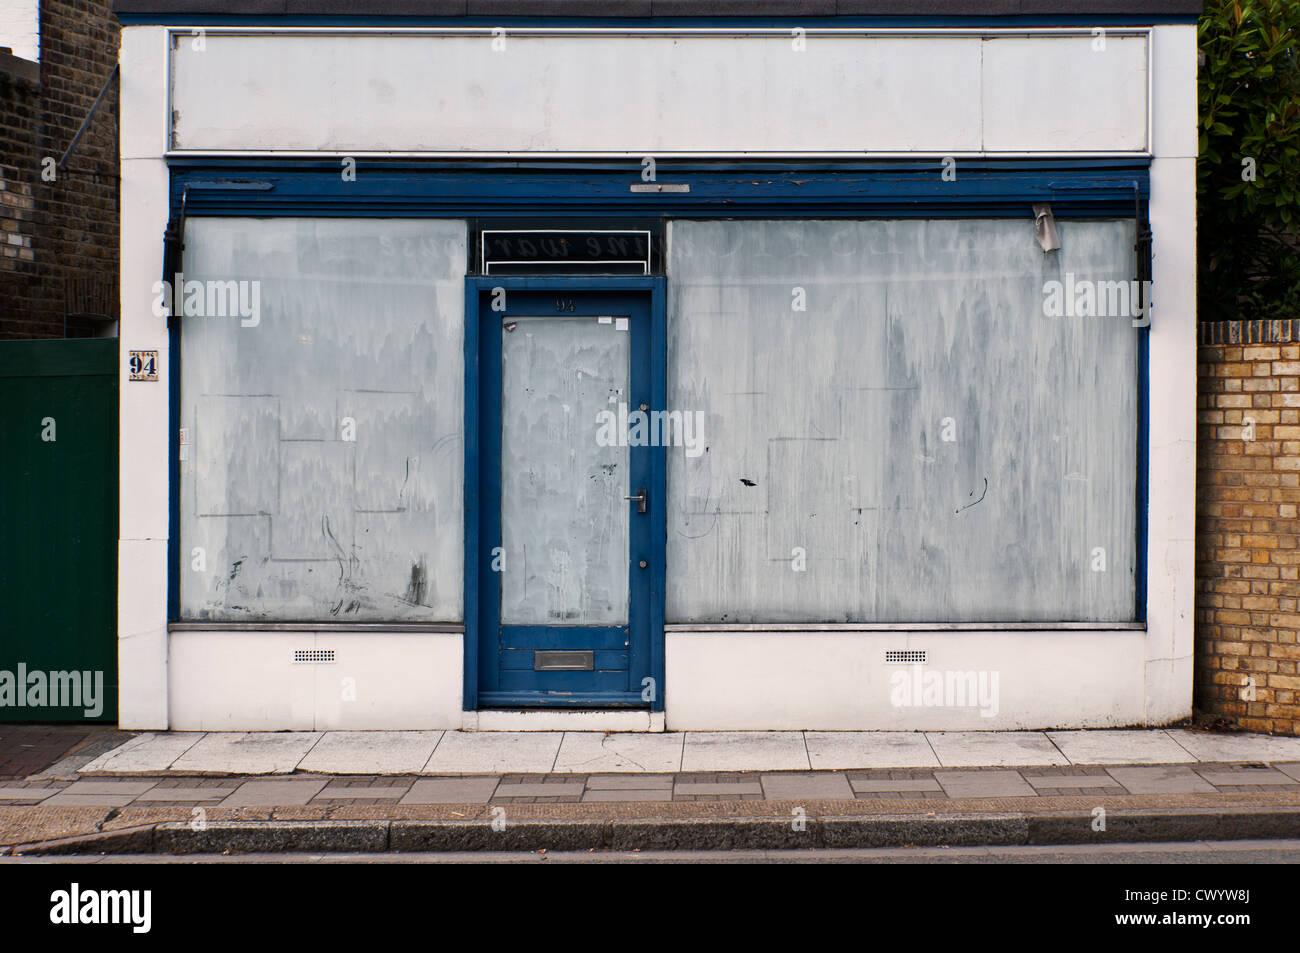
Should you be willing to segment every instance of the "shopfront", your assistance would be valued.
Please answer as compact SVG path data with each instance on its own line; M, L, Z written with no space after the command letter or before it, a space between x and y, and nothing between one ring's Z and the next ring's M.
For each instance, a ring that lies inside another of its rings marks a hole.
M493 728L960 730L1162 724L1189 714L1191 699L1195 365L1194 313L1195 9L1162 2L1055 17L972 17L955 1L948 16L658 17L517 16L318 16L309 2L274 16L208 15L164 0L118 0L123 26L123 269L119 707L123 727L188 729ZM131 354L153 355L156 380L132 370Z

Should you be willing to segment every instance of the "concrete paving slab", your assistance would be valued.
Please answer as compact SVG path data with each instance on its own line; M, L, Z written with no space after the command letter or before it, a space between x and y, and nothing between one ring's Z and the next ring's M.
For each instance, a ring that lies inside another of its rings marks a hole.
M437 775L456 774L550 773L554 767L563 736L562 732L446 732L420 773Z
M587 732L565 732L553 772L589 773L593 771L610 772L673 772L681 769L684 735L680 733L619 733Z
M305 805L323 789L328 782L327 779L313 779L254 780L246 782L221 802L221 807L276 806Z
M1137 730L1074 730L1046 732L1048 737L1072 764L1087 765L1122 764L1162 764L1195 763L1198 759L1163 731Z
M324 733L320 740L297 765L297 770L328 774L390 775L419 773L427 763L445 732L441 731L335 731Z
M854 793L845 776L841 774L816 773L814 774L764 774L761 780L764 796L770 800L815 799L848 799L853 797Z
M556 797L580 795L584 789L584 783L580 780L575 782L543 783L529 783L499 784L493 796L498 797Z
M755 794L761 795L764 791L759 781L733 782L687 782L676 783L673 789L674 795L701 796L717 796Z
M405 804L445 804L478 803L487 804L498 784L498 779L494 777L473 777L471 778L437 778L417 780L398 803Z
M1171 729L1166 732L1183 747L1201 761L1212 762L1283 762L1300 760L1300 737L1283 737L1244 733L1214 733L1184 729Z
M36 788L0 787L0 801L40 800L59 792L57 788Z
M1037 793L1017 771L935 771L935 779L950 798L987 798L1033 796Z
M110 794L106 793L73 795L60 793L41 801L41 807L125 807L133 802L137 796L133 794Z
M61 793L72 795L95 795L100 794L136 796L145 792L154 787L157 782L149 780L106 780L79 780L64 788Z
M895 779L883 778L855 778L850 780L851 787L857 793L915 792L942 792L942 788L934 778Z
M135 803L174 801L189 802L213 802L221 800L233 793L237 787L233 786L222 788L213 787L193 788L179 787L155 788L142 794L135 799Z
M588 791L597 790L671 790L674 783L674 777L668 774L654 775L593 775L588 777L586 787Z
M409 785L393 785L340 786L333 784L329 784L317 795L317 799L389 799L398 800L411 790Z
M720 771L809 770L811 767L802 732L731 731L727 732L686 732L681 771L687 772Z
M291 773L322 736L319 732L212 732L207 734L173 762L171 770L180 773L254 775Z
M635 790L623 789L621 790L588 790L582 797L582 802L672 802L672 790Z
M82 767L78 773L84 775L107 774L123 775L138 774L157 774L166 772L174 762L204 737L202 732L149 732L134 737L123 744L93 759Z
M940 763L924 733L920 732L831 732L809 731L804 733L811 768L815 770L839 770L855 768L892 767L939 767Z
M1009 731L1005 732L927 732L926 737L944 767L1022 766L1042 766L1065 765L1070 763L1043 732Z
M1273 767L1279 771L1295 779L1300 780L1300 763L1285 763L1283 764L1275 764Z
M1132 794L1216 793L1214 787L1186 766L1164 767L1108 767L1107 772Z

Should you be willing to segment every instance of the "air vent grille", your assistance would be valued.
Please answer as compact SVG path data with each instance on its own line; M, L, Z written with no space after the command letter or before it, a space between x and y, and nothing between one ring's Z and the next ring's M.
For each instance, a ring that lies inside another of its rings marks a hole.
M885 654L885 663L916 664L926 662L926 650L887 650Z
M335 651L331 649L295 649L293 659L294 663L333 663L335 659Z

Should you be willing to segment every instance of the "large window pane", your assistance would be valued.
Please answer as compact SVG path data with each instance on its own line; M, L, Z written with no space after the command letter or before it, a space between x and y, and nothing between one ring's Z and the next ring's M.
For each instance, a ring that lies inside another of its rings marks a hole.
M1138 338L1131 316L1049 317L1044 308L1046 282L1127 282L1135 273L1132 221L1059 222L1062 249L1044 254L1028 215L1024 220L888 221L674 222L670 231L669 390L671 408L705 412L707 451L696 457L670 451L667 616L669 622L773 622L1120 621L1134 618Z
M462 615L463 479L463 280L466 257L464 222L419 220L197 218L186 223L185 282L244 282L258 313L252 317L189 314L182 318L181 425L185 432L181 468L181 616L190 620L364 620L457 621Z

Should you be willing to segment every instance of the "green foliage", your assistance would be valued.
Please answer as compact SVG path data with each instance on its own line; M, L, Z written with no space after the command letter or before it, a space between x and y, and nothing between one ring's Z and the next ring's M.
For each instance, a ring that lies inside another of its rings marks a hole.
M1197 31L1202 58L1199 74L1198 247L1198 308L1201 320L1300 317L1300 8L1296 0L1208 0ZM1254 181L1248 181L1249 166L1254 165Z

